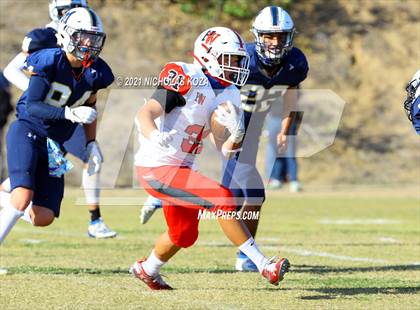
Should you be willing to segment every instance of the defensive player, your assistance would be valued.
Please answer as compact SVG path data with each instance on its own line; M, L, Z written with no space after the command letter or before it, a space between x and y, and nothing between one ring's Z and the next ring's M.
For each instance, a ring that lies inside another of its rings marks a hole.
M420 135L420 77L420 70L418 70L412 78L410 82L406 88L407 93L407 97L404 103L404 107L408 117L412 124L418 135Z
M169 229L161 235L149 257L141 259L133 264L130 271L153 290L172 289L159 275L160 268L182 248L187 248L193 245L198 237L199 211L206 210L217 215L220 226L227 237L256 264L260 272L271 284L278 285L287 271L290 262L284 258L276 262L268 260L260 251L241 220L229 216L236 208L236 203L229 189L195 171L193 167L195 156L202 152L201 140L208 135L211 116L215 110L217 121L228 129L230 137L222 144L215 139L216 145L227 158L234 154L243 138L244 130L240 110L233 107L240 105L240 95L236 86L243 86L249 74L248 65L249 57L245 49L245 45L239 34L227 28L215 27L202 32L197 39L194 46L194 64L176 62L167 64L160 75L160 85L151 98L138 112L136 122L140 130L140 148L136 156L136 163L139 181L149 193L163 200L164 215ZM221 104L227 102L227 107Z
M27 59L27 69L31 74L29 85L19 100L17 106L17 120L12 123L7 134L7 156L11 187L11 194L8 200L4 199L5 193L2 193L2 203L6 205L0 213L0 243L3 241L18 219L22 217L36 226L48 226L59 216L64 187L64 174L69 167L60 150L64 142L72 136L79 122L83 124L87 141L95 141L96 133L96 95L99 90L108 87L114 79L111 69L99 56L105 41L105 36L100 18L94 11L88 8L74 8L67 12L58 23L57 40L61 48L42 49L29 55ZM95 149L89 146L86 150L90 157L95 156Z
M250 56L250 76L247 82L249 89L246 100L243 100L246 133L244 138L242 151L233 159L228 162L222 184L230 188L239 201L243 211L259 212L265 199L265 193L263 181L256 167L256 161L263 124L272 104L276 104L276 99L264 100L264 94L266 90L278 85L286 87L283 100L283 113L281 130L277 137L278 152L282 153L287 147L287 134L293 117L292 112L296 103L298 86L307 77L308 67L306 58L300 50L292 45L295 32L294 24L288 13L280 7L271 6L263 9L256 17L251 30L255 38L255 42L246 44L246 48ZM235 268L240 271L258 271L257 267L241 250L238 254ZM259 218L244 221L252 236L256 236ZM263 100L255 100L261 96Z
M111 230L102 220L99 206L100 186L100 173L101 165L103 161L98 142L96 141L88 141L84 133L83 126L79 125L76 129L72 137L64 143L65 150L81 160L84 164L84 168L82 174L82 185L84 189L88 209L91 215L91 220L88 229L88 236L95 238L106 238L115 237L117 233ZM7 79L17 87L24 91L26 90L29 84L29 79L24 72L24 66L27 55L32 53L41 49L57 47L57 39L56 37L58 24L60 19L66 12L72 8L81 7L88 7L86 0L51 0L49 6L49 14L52 21L43 28L37 28L28 33L22 43L22 52L17 55L8 65L5 70L5 75ZM96 150L97 164L89 163L89 153L85 151L87 147ZM10 181L6 180L0 187L3 191L10 192Z

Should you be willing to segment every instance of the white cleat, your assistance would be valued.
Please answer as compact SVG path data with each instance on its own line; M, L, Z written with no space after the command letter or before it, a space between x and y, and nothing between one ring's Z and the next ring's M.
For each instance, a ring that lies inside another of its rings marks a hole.
M302 189L301 184L297 181L291 181L290 183L290 187L289 189L291 193L297 193L301 191L302 191Z
M146 224L151 217L158 208L162 208L162 202L158 199L150 195L144 204L141 210L140 217L140 223L142 224Z
M92 222L91 222L88 228L88 233L89 237L98 239L113 238L117 236L116 232L111 230L103 221L102 218L100 218L96 220Z

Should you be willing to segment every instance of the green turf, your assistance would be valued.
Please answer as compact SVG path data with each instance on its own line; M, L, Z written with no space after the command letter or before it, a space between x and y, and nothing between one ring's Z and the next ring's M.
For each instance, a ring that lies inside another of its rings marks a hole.
M77 191L70 191L64 202L60 219L49 228L34 228L23 222L18 223L0 250L0 267L8 267L8 274L0 276L0 309L168 309L367 309L419 309L420 273L419 203L417 195L396 194L387 190L377 191L373 194L341 192L321 194L315 191L298 195L271 193L264 208L257 240L267 256L287 256L292 264L291 270L278 288L269 285L257 274L235 272L233 268L236 249L231 247L214 220L201 221L199 240L195 246L181 252L163 269L168 282L177 289L170 292L152 292L128 273L129 266L136 259L149 254L155 238L166 228L161 212L157 213L146 226L140 225L138 219L139 206L104 206L102 213L109 226L118 231L120 236L111 240L93 240L86 237L88 215L84 207L73 205ZM135 192L115 191L106 194L110 196L134 196ZM385 224L371 224L359 221L384 219ZM337 220L356 221L360 223L336 224Z

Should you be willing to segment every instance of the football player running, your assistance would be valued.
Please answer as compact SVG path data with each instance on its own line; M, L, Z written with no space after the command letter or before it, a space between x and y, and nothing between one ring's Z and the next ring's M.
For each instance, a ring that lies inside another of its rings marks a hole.
M297 48L292 46L295 32L294 24L288 13L280 7L274 6L269 6L260 11L254 20L251 31L255 38L255 43L246 43L246 48L250 56L250 75L247 81L249 90L243 103L245 126L246 131L241 152L234 158L227 162L222 184L231 189L239 204L242 211L259 212L265 199L265 193L263 181L256 167L256 161L262 128L266 117L270 109L270 104L275 100L256 100L260 94L273 87L280 85L286 88L283 102L283 114L280 132L277 137L277 143L279 155L285 151L287 146L287 133L291 124L294 109L297 99L297 89L302 81L307 77L308 65L305 55ZM257 267L249 257L243 251L239 251L235 267L239 271L258 271ZM251 234L255 238L260 218L243 220Z
M7 156L11 187L11 192L7 200L2 192L2 203L6 205L0 213L0 243L4 240L17 221L21 217L35 226L49 226L59 214L64 190L64 174L69 168L69 164L65 159L61 150L64 143L73 135L79 124L83 125L87 141L95 141L96 133L96 111L95 107L97 92L109 86L114 79L111 69L99 56L105 41L105 35L100 18L94 11L88 8L75 8L68 11L58 23L57 41L61 48L42 49L32 53L26 58L27 68L31 75L28 87L17 103L17 119L10 125L7 135Z
M159 275L161 267L182 248L187 248L193 245L197 239L200 210L205 210L215 214L224 233L233 243L253 261L262 275L273 285L278 285L289 268L289 261L284 258L276 261L267 259L260 251L255 242L241 220L229 216L236 208L236 203L230 190L196 171L193 167L195 157L203 150L202 141L209 133L211 115L215 112L217 121L228 129L230 136L224 143L213 140L224 156L229 157L236 152L243 138L244 130L240 110L233 107L240 105L240 93L236 86L243 86L248 78L249 57L242 38L235 32L225 27L215 27L207 30L198 36L194 46L194 64L176 62L168 63L159 76L160 85L153 95L138 112L136 122L140 132L140 147L135 160L139 181L148 193L161 199L168 230L160 236L148 258L143 258L131 265L130 272L153 290L172 289Z
M420 135L420 70L418 70L412 78L406 88L407 94L406 100L404 102L404 108L406 112L408 118L412 124L418 135Z
M295 32L294 24L288 13L280 7L272 6L262 9L256 17L251 30L255 38L255 42L246 44L246 48L250 56L250 75L246 83L251 88L243 103L246 133L243 144L242 151L236 157L225 164L224 174L222 184L230 188L239 201L239 207L244 211L259 211L265 199L265 193L263 181L256 167L256 157L258 152L259 142L265 118L270 110L270 101L262 102L256 100L258 93L278 85L288 87L284 95L283 117L281 127L281 131L277 137L279 154L287 148L287 133L291 124L292 118L291 112L297 100L297 94L296 90L301 82L307 77L308 65L305 55L297 48L292 46ZM156 209L161 206L160 200L150 195L141 211L140 219L143 224L149 219ZM257 267L241 250L238 255L235 267L238 271L258 271ZM259 218L244 221L253 237L256 235Z
M103 159L98 142L94 140L88 140L84 134L83 126L79 125L76 129L72 137L64 143L64 147L65 151L80 159L84 164L82 175L82 185L84 189L86 201L88 205L88 209L91 215L91 219L88 229L88 235L93 238L109 238L114 237L118 234L109 228L102 219L99 205L100 189L100 172ZM9 63L5 69L5 75L7 79L17 87L24 91L28 88L29 83L29 79L24 72L25 61L28 55L38 50L57 47L57 28L61 17L70 9L80 7L88 7L86 0L51 0L49 4L49 14L52 21L43 28L37 28L28 33L22 43L22 51ZM10 192L10 182L8 178L0 187L0 189L6 192Z

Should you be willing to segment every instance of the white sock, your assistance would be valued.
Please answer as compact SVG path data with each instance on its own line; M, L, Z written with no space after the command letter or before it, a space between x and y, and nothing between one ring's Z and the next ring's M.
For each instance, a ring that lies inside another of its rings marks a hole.
M1 191L0 192L0 206L4 207L4 208L8 207L13 208L12 204L11 203L11 194L7 192ZM30 216L30 211L32 208L32 202L30 202L28 206L25 210L23 216L22 215L21 219L33 225L32 219Z
M269 261L261 252L256 244L255 240L251 237L241 245L239 246L239 250L243 252L246 256L252 260L252 261L257 267L260 273L262 272L262 271Z
M33 223L32 219L30 215L30 211L32 208L32 201L31 201L27 208L26 208L22 217L20 218L23 220L31 224L32 226L33 224Z
M5 179L1 185L2 187L2 191L4 191L10 193L11 191L11 187L10 178L7 178L6 181Z
M153 276L157 275L159 273L160 269L166 262L161 261L160 259L156 257L155 252L153 249L152 251L148 258L145 262L142 263L142 266L144 270L148 275Z
M87 169L83 169L82 178L82 184L84 191L86 199L86 203L89 204L95 204L95 205L99 204L100 190L100 172L90 175L88 174Z
M154 206L159 205L161 204L161 200L157 198L156 198L153 196L149 195L147 199L144 204L150 206Z
M18 210L12 206L6 206L8 207L4 207L0 213L0 244L1 244L15 224L19 218L23 216L24 212Z
M6 207L10 206L10 204L11 194L9 192L1 191L0 192L0 206L5 208Z

